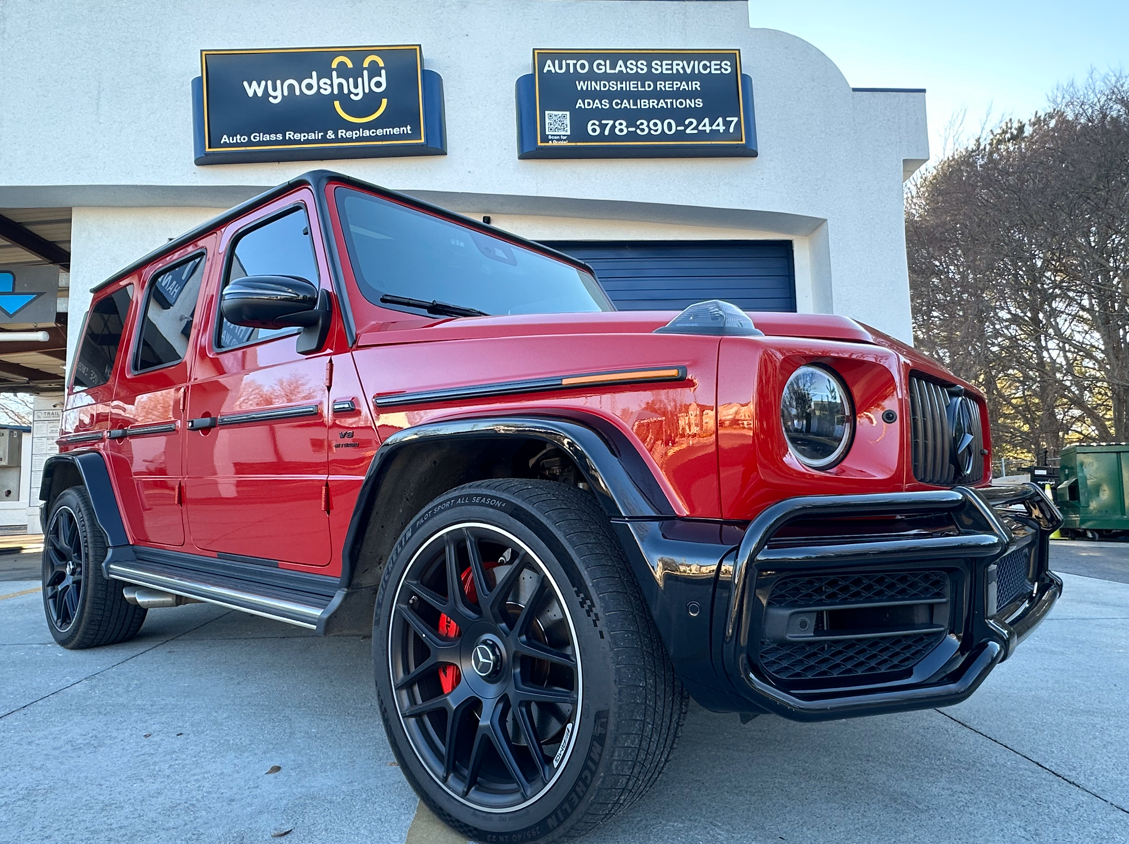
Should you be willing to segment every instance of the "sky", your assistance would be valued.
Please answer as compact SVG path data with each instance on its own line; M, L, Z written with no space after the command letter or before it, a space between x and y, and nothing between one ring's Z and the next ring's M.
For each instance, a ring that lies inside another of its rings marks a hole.
M990 112L990 124L1002 116L1025 117L1045 107L1048 95L1061 83L1084 80L1092 69L1100 73L1119 69L1129 72L1129 0L1074 0L1070 2L1039 0L950 0L944 3L918 3L865 0L855 2L823 0L748 0L751 26L783 30L804 39L831 57L853 87L925 88L933 160L941 154L952 115L964 110L963 134L975 136Z

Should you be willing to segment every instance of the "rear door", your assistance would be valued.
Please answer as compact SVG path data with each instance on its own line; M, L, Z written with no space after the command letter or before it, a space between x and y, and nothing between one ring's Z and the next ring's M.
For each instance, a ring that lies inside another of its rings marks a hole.
M129 512L136 544L182 546L185 540L180 487L183 477L184 403L190 358L189 353L204 274L210 266L207 246L215 242L214 235L161 261L144 272L137 317L132 328L127 358L122 362L115 392L107 452L122 502Z
M330 350L306 357L296 352L297 330L251 329L226 322L219 311L219 293L228 281L248 275L282 275L299 277L330 290L325 254L312 222L313 196L307 189L282 198L229 225L221 236L222 271L209 288L202 311L208 323L196 346L196 359L188 393L185 504L191 540L197 548L241 561L324 567L330 562L330 546L327 485L327 379Z

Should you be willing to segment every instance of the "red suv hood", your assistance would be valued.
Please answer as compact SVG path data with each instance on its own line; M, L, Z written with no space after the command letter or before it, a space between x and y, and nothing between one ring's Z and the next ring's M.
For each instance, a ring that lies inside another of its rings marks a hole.
M598 313L496 316L439 320L396 313L398 319L362 333L358 341L361 346L389 343L387 332L408 329L420 334L419 341L430 341L495 336L528 336L533 335L650 333L678 315L669 311L622 311ZM751 314L756 327L769 336L803 337L844 341L874 343L876 334L853 320L839 316L764 312ZM408 341L405 337L397 336L396 342Z
M430 342L499 337L561 335L651 333L674 318L676 311L628 311L570 314L542 314L441 319L384 311L397 319L361 333L358 338L358 347L395 343ZM960 383L978 393L974 388L958 379L938 364L897 339L849 318L837 315L755 312L750 314L756 327L768 337L806 338L877 345L898 353L911 368L926 372L947 381Z

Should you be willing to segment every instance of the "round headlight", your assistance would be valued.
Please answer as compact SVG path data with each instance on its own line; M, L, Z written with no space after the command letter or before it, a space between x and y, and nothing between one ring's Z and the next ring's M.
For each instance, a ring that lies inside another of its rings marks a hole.
M853 433L853 414L849 392L841 380L831 371L821 366L802 366L789 377L783 392L781 410L782 426L791 451L800 462L812 468L828 468L838 462L849 448Z

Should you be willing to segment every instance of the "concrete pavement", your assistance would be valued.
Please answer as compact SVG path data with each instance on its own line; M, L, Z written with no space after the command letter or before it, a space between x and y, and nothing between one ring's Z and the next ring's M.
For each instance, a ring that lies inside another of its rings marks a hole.
M1092 542L1081 540L1060 540L1052 542L1052 557L1056 571L1104 579L1129 584L1129 542Z
M412 844L459 840L427 818L394 764L375 708L368 638L317 639L298 629L204 605L152 612L137 640L109 648L70 653L52 644L37 592L6 598L38 584L13 580L0 589L0 841L264 842L282 834L290 842L404 842L410 831ZM692 705L679 749L655 789L632 809L584 840L595 844L638 842L1048 842L1129 841L1129 653L1129 585L1066 574L1066 594L1047 621L967 702L954 708L811 725L764 716L746 725Z

